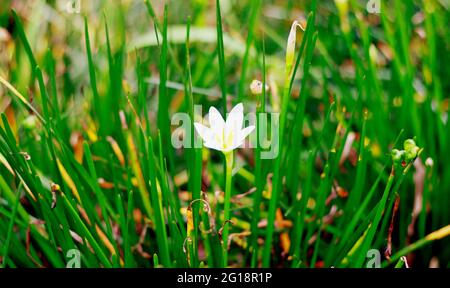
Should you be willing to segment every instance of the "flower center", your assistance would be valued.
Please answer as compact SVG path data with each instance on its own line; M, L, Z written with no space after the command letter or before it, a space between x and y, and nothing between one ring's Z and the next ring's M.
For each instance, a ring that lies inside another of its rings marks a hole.
M227 149L229 147L233 146L233 144L234 132L232 131L231 130L228 134L228 135L224 135L224 142L223 144L225 149ZM225 134L225 132L223 133Z

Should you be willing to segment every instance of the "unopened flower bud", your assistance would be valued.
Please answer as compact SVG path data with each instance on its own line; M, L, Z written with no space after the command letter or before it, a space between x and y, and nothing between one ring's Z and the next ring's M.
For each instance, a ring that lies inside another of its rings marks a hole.
M291 27L291 29L288 37L286 51L286 67L288 72L290 73L294 60L295 51L296 37L296 33L297 27L300 27L303 31L305 30L298 21L294 21Z
M420 150L420 148L416 146L408 150L405 150L405 156L406 160L412 160L417 157Z
M394 149L391 151L391 155L393 162L397 162L395 163L402 161L403 156L405 152L406 151L401 150L401 151L397 149Z
M255 79L255 80L252 81L250 85L250 89L252 94L257 95L261 94L263 90L262 91L263 83L260 81ZM267 84L266 83L265 87L266 92L269 88Z
M410 161L414 159L418 156L420 149L416 144L414 140L412 139L406 139L404 143L405 157L407 161Z
M416 144L414 140L412 139L408 139L404 141L404 150L408 150L414 148L412 147L416 147Z
M24 128L27 130L32 130L36 128L37 121L37 117L34 115L29 115L28 117L24 119L22 123Z

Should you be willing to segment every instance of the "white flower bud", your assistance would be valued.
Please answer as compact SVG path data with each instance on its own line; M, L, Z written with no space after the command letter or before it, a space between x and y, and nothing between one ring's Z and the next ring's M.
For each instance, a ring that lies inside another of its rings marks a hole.
M255 79L255 80L252 81L250 85L250 89L252 94L257 95L261 94L263 90L262 91L263 83L260 81ZM269 87L266 83L265 87L265 91L268 91Z
M305 30L298 21L294 21L291 27L291 29L288 37L286 51L286 67L288 72L290 72L292 66L294 61L295 50L296 38L296 33L297 27L300 27L304 32Z

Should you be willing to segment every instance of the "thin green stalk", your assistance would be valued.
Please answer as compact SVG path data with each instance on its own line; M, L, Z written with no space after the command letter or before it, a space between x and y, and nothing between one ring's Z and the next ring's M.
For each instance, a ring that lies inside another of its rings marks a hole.
M292 239L292 256L293 254L292 268L294 268L301 259L300 248L302 243L302 239L305 222L304 220L306 216L307 205L310 195L312 188L312 181L314 168L313 164L317 154L319 150L319 145L317 145L315 149L309 152L307 164L308 177L307 178L304 185L301 199L295 202L295 212L294 229ZM331 115L335 108L335 103L331 103L330 107L324 122L324 127L317 143L321 143L326 131L327 131L327 127L330 123L330 119Z
M364 251L367 251L367 247L371 247L370 246L377 230L379 224L382 218L386 203L388 198L390 194L391 188L394 182L394 177L395 175L394 170L393 166L387 182L383 195L381 199L374 219L370 226L369 231L364 239L364 243L361 248L362 253L357 254L357 258L354 263L355 267L361 267L366 256Z
M41 116L39 112L31 104L20 92L5 79L0 75L0 83L3 85L13 94L20 100L20 102L26 106L26 108L33 112L40 121L44 124L46 124L46 121L43 116Z
M159 130L161 134L163 145L162 150L163 148L164 155L168 160L169 164L169 168L172 176L175 174L173 173L174 168L174 158L172 146L170 142L171 137L170 132L170 123L169 110L170 96L168 92L167 86L168 74L168 56L167 58L169 44L168 41L167 29L168 25L168 7L167 2L164 6L164 18L162 34L162 44L160 54L160 58L159 67L160 77L158 101L158 116L157 121Z
M111 207L109 202L100 188L97 183L95 183L98 178L91 152L88 143L84 141L83 145L85 153L85 157L89 171L90 175L93 180L93 185L94 191L98 201L103 217L104 221L106 225L109 236L112 236L112 227L111 227L107 211L107 207ZM113 212L115 211L110 211Z
M295 215L294 226L292 246L292 256L293 254L292 268L296 267L298 262L302 260L301 249L303 233L305 225L304 219L306 218L307 203L311 193L312 188L313 168L314 160L316 156L316 150L314 151L310 151L308 156L307 171L309 171L308 176L305 182L303 190L301 199L296 206L298 211Z
M400 258L394 268L399 269L399 268L403 268L403 266L405 265L405 261L404 258Z
M228 242L229 228L229 224L226 220L230 220L230 214L231 198L232 188L231 190L232 182L232 172L234 159L234 151L224 153L226 165L226 173L225 178L226 176L225 190L224 209L223 230L222 235L223 263L223 267L228 267Z
M150 179L149 179L151 191L151 201L153 205L154 219L156 230L156 234L161 262L165 267L170 268L171 266L170 254L168 244L168 239L166 230L166 226L164 216L163 209L161 205L161 199L158 194L157 186L156 169L152 139L150 137L148 140L148 152L150 172Z
M241 103L244 96L244 88L246 85L246 78L248 66L250 51L253 42L256 22L257 18L260 8L261 4L261 0L255 0L251 1L249 26L248 27L248 33L247 37L245 50L242 62L240 77L238 94L237 103Z
M159 268L159 258L157 253L154 253L153 256L153 264L154 268Z
M97 84L95 71L91 49L90 39L89 35L88 22L86 16L84 20L85 36L85 42L88 62L90 82L94 101L92 106L94 107L95 111L95 116L100 120L102 120L102 111L100 107L102 107L100 100L100 98L97 87ZM102 121L101 121L101 123L106 123Z
M34 80L37 64L37 62L33 54L30 43L27 39L22 22L16 11L12 8L12 12L16 26L18 32L26 53L30 62L31 66L32 79Z
M132 190L129 190L128 197L128 201L126 219L125 218L126 224L125 230L127 233L125 234L128 234L124 238L124 245L125 249L128 249L124 252L125 256L125 267L130 266L135 266L135 263L132 255L131 246L131 238L129 233L130 229L130 227L133 227L134 223L133 215L134 205L133 194L134 194Z
M96 255L105 268L111 268L112 266L106 255L87 227L81 219L79 213L75 209L73 205L69 199L62 193L62 198L70 215L74 220L83 236L84 236L92 247Z
M227 89L226 84L225 65L224 46L223 39L222 22L220 6L220 0L216 0L216 18L217 38L219 66L219 82L222 94L222 103L223 115L226 115L227 111Z
M161 35L164 28L162 28L160 23L157 18L153 7L150 1L148 0L144 0L145 4L147 8L147 11L152 19L157 42L159 48L160 44L160 33ZM177 60L177 57L174 50L173 50L171 46L168 47L168 52L169 52L176 70L181 73L183 70Z
M4 245L3 249L4 248L2 252L3 256L2 264L1 268L5 268L7 264L8 258L8 254L10 246L10 243L12 235L14 224L16 217L20 201L20 189L22 186L22 181L17 189L17 193L15 201L13 208L12 214L8 228L7 236Z
M273 178L271 199L269 205L268 219L266 233L266 237L263 252L263 267L267 267L270 266L270 262L272 246L272 242L274 227L275 216L278 203L281 186L282 173L281 164L283 158L281 149L284 147L284 138L286 131L286 124L288 108L292 83L291 79L294 75L293 73L298 65L299 61L296 62L294 67L295 41L291 42L292 33L296 33L296 27L292 27L295 29L291 29L290 35L286 49L286 61L284 86L280 116L280 121L278 135L278 143L279 155L276 157L273 170L274 172Z
M194 114L194 102L192 88L192 80L190 60L190 26L191 20L189 16L187 21L186 30L186 40L185 45L186 53L185 57L186 61L185 66L185 79L184 83L185 93L185 101L186 109L191 120L190 123L190 146L186 151L186 158L188 165L189 181L188 185L191 192L191 201L200 199L201 195L201 162L199 166L196 158L201 157L201 150L195 149L195 137L193 121L195 117ZM193 248L192 259L197 266L198 260L198 230L200 221L199 214L199 202L197 205L193 205L193 221L194 229L192 238ZM206 237L206 248L209 249L209 234ZM208 256L212 263L211 251L209 251Z
M225 57L223 37L222 19L221 12L220 4L220 0L216 0L216 19L217 41L217 50L219 66L219 81L221 92L222 108L222 112L225 118L227 114L227 95L226 74ZM231 178L231 169L229 174L228 171L228 165L229 159L226 159L224 165L226 189L225 195L224 220L225 222L228 218L229 214L229 204L231 189L230 185L231 183L231 179L232 178L228 179L228 174ZM228 251L227 247L228 229L228 223L224 222L225 223L224 232L222 237L223 241L222 246L223 253L222 262L224 267L227 267L228 263ZM227 158L226 154L224 158Z
M302 132L305 115L307 92L307 82L309 79L309 69L316 41L318 35L316 31L314 34L310 33L305 37L308 37L307 49L304 61L302 82L301 83L301 89L296 109L293 127L292 128L292 138L290 147L292 147L292 151L289 158L291 159L287 175L287 181L290 185L292 197L292 201L295 202L295 198L297 193L299 178L297 174L300 153L300 149L302 145ZM312 24L315 18L313 17L311 22Z
M260 137L261 133L260 124L260 115L263 115L265 112L266 84L266 71L265 48L265 40L263 35L262 44L262 82L263 86L262 92L260 98L256 122L257 144L255 151L256 154L255 159L255 184L257 189L253 199L253 216L252 216L250 245L252 258L251 259L251 267L254 268L257 266L259 246L257 242L259 227L258 229L258 224L260 217L260 208L265 181L264 177L262 153L262 143L260 143Z
M319 251L319 247L321 240L321 235L323 228L323 218L325 210L326 201L326 197L329 192L331 188L330 166L333 162L336 157L336 152L330 152L330 158L325 166L324 171L321 177L323 176L323 179L320 184L318 193L317 197L317 201L315 214L318 219L317 224L317 238L314 244L313 255L311 261L309 265L310 268L314 268L316 264L318 256Z
M56 65L54 57L52 53L51 49L48 49L46 56L47 67L46 67L48 75L49 75L49 80L51 95L51 108L53 115L52 115L55 119L56 123L60 123L61 119L61 117L59 109L59 104L57 95L57 91L55 69L55 65Z

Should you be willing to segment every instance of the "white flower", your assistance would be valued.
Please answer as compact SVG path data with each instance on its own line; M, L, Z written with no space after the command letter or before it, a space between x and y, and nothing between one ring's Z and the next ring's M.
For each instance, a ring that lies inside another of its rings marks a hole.
M246 137L254 130L255 126L249 126L243 129L242 130L244 114L243 113L243 104L239 103L231 110L225 122L217 109L213 107L210 107L209 114L209 120L210 128L200 123L193 123L197 132L203 140L206 147L224 152L224 153L232 151L242 145Z

